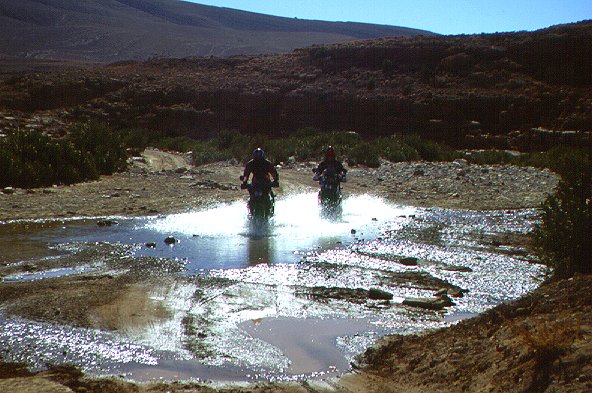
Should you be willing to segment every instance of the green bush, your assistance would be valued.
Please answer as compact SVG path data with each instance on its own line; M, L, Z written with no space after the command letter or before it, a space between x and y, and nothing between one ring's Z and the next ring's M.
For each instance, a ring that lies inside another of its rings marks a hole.
M125 129L120 131L121 136L123 144L129 148L138 150L142 150L154 143L153 142L161 137L160 133L153 132L143 129L136 128L132 129Z
M261 134L246 136L234 131L223 131L213 139L202 141L178 137L155 140L153 144L157 147L181 151L194 151L194 164L198 165L219 160L235 159L244 163L250 158L252 150L260 146L265 150L269 159L276 164L286 162L292 157L299 161L316 160L322 159L324 149L329 145L335 146L340 159L347 162L351 165L364 165L372 167L380 166L380 160L385 159L393 162L417 160L421 159L433 161L444 160L448 161L456 158L460 155L449 147L418 137L409 137L402 139L394 136L367 140L363 140L360 135L354 132L322 132L312 128L306 128L297 131L286 137L271 137Z
M516 163L518 160L516 156L509 152L501 150L483 150L479 151L472 151L468 154L464 155L467 161L474 164L483 165L505 164L509 164Z
M385 159L392 162L414 161L420 158L418 151L414 148L405 143L400 139L400 138L392 137L387 138L381 138L375 142L380 146L381 152L381 156Z
M571 155L557 154L558 149L551 157L549 163L561 174L562 179L555 193L547 198L542 207L543 211L540 225L535 230L535 243L537 247L537 251L543 261L554 268L556 277L569 277L576 273L592 273L592 168L590 157L586 152L572 150Z
M193 152L192 156L193 164L196 165L201 165L214 162L230 160L230 159L234 158L230 150L220 150L214 147L214 143L203 142L199 142L193 146L192 152Z
M87 124L76 126L71 132L69 137L61 139L55 139L36 131L22 131L18 130L10 132L4 137L0 139L0 187L10 186L31 188L56 184L70 184L86 180L97 179L100 174L111 174L116 171L125 168L127 161L125 148L116 134L104 125Z
M348 164L353 165L365 165L369 167L380 167L380 153L378 144L374 143L365 142L361 142L353 147L349 152L347 158Z
M101 123L90 122L76 125L68 132L69 139L75 147L83 154L89 154L98 173L109 175L126 168L127 164L127 154L123 139L121 134L113 130L105 124Z
M577 183L586 174L585 164L590 162L589 154L585 150L563 146L557 146L545 152L534 153L528 154L520 158L519 164L523 165L549 169L559 174L570 183Z
M450 147L428 140L422 138L417 135L410 135L412 136L407 136L402 139L403 143L415 149L419 155L420 158L427 161L451 161L459 157L459 153Z

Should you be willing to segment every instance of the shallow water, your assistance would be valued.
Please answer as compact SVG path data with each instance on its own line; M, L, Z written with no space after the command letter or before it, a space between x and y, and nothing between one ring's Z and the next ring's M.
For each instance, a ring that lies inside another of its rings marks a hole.
M162 258L163 264L173 261L181 266L181 273L169 273L177 279L171 287L155 289L153 298L162 301L173 315L169 320L151 324L148 328L116 333L76 329L66 326L0 318L0 339L7 360L25 361L37 368L48 362L77 364L91 374L123 374L132 379L281 380L337 375L348 370L350 361L382 335L390 333L411 333L428 328L445 326L531 291L542 281L544 267L530 262L529 252L512 241L530 231L538 215L530 210L477 212L397 206L367 195L344 199L342 212L329 218L320 213L315 193L292 195L277 201L275 218L266 223L254 223L248 218L244 201L169 216L129 219L115 218L117 225L99 228L94 220L77 220L38 224L26 233L28 242L47 245L48 254L75 253L83 245L100 243L121 244L122 256ZM446 282L468 291L465 296L454 300L456 305L441 313L404 307L400 304L405 297L430 296ZM103 269L98 261L81 261L81 265L4 277L5 281L42 279ZM380 288L394 294L392 302L374 301L359 296L358 289ZM418 266L406 266L396 262L401 257L418 257ZM6 240L15 233L15 229L0 231L0 240ZM177 240L172 246L163 241L170 235Z

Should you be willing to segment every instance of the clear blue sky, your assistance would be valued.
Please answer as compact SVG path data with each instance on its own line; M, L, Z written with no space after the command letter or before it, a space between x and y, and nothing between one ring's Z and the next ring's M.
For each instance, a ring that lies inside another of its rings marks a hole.
M197 3L237 9L279 16L332 21L349 21L382 24L422 29L442 34L465 34L503 32L526 30L535 30L557 24L574 22L592 18L592 0L378 0L372 1L354 0L192 0L186 0Z

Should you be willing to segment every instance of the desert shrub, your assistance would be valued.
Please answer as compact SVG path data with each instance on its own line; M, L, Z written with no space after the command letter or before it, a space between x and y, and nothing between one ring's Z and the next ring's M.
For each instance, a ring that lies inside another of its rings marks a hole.
M124 169L127 165L127 153L121 133L113 130L104 123L89 122L75 125L69 132L69 139L76 149L80 150L84 154L89 154L98 173L109 175Z
M554 369L553 365L556 360L567 353L573 345L575 340L581 335L581 331L577 324L572 321L562 321L548 324L539 324L534 326L514 325L510 325L516 333L516 336L528 350L527 356L532 363L532 373L533 371L531 386L527 391L545 391L549 384L550 379Z
M120 131L121 138L123 143L126 147L135 149L142 150L151 145L154 141L159 139L162 135L154 131L147 130L145 129L135 128L133 129L124 129Z
M272 162L277 163L287 162L291 156L295 156L295 151L294 146L290 145L286 139L275 139L267 141L264 146L264 150L268 151L268 157Z
M402 139L403 143L413 148L417 151L419 158L428 161L451 161L459 157L459 153L450 147L443 144L440 144L430 140L424 139L416 135L410 135L412 136L407 136Z
M0 186L4 187L9 186L24 187L28 188L51 185L58 183L70 184L87 179L94 179L98 177L98 173L88 152L81 151L67 141L53 139L36 131L13 131L0 140L0 166L2 170L0 174Z
M380 146L382 158L392 162L414 161L420 159L418 151L414 148L403 142L400 138L392 137L382 138L375 142Z
M547 151L527 154L520 158L518 162L521 165L531 166L541 168L547 168L559 174L569 182L574 183L582 180L582 177L586 175L585 170L586 163L590 161L589 155L585 150L562 146L557 146Z
M248 137L244 136L239 132L235 130L223 130L219 133L218 133L214 139L218 149L223 150L232 150L237 146L244 146L248 141Z
M353 165L358 165L362 164L371 167L376 167L380 166L380 156L379 145L375 143L365 142L361 142L354 146L349 152L347 156L347 160L348 164Z
M127 164L127 156L125 147L116 133L104 125L88 123L75 126L66 138L58 139L52 138L37 131L26 130L26 131L15 130L0 139L0 166L3 170L0 174L0 186L37 187L55 184L70 184L86 180L96 179L102 174L111 174L118 170L124 169Z
M464 156L470 163L482 165L507 164L515 163L517 160L516 156L509 152L501 150L483 150L479 151L472 151Z
M193 164L198 165L216 161L234 159L244 163L250 159L252 150L261 146L266 152L267 158L276 164L287 162L291 157L300 161L314 161L322 159L324 150L329 145L335 146L340 159L346 161L351 165L364 165L372 167L378 167L381 159L397 162L422 159L427 160L451 160L458 157L457 153L449 147L417 137L410 137L403 139L393 136L389 137L365 140L358 134L354 132L324 132L311 128L304 128L284 137L273 137L263 134L258 134L250 136L243 135L236 131L223 131L218 135L208 140L197 140L185 137L160 137L150 143L156 147L186 152L193 151Z
M193 146L192 150L192 160L194 165L201 165L209 163L228 160L234 158L230 150L227 149L223 150L217 149L212 141L207 141L205 142L198 142Z
M555 154L551 156L549 164L561 174L562 178L555 193L547 198L542 207L543 211L540 223L535 230L534 235L538 253L543 261L554 268L556 277L569 277L576 273L592 273L592 208L592 166L589 155L583 151L572 151L571 156Z
M326 144L332 143L331 144L339 146L343 146L347 148L350 148L362 142L362 137L358 133L349 131L343 132L336 132L329 134L329 138L326 142Z

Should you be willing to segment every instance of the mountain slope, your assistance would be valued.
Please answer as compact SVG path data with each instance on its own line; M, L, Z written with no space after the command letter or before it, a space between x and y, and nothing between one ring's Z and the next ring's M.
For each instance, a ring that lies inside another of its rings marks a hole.
M20 123L8 120L7 128L40 128L48 132L63 133L64 124L91 119L109 122L113 127L153 129L167 134L206 138L225 130L237 130L243 133L281 134L308 127L329 131L336 130L356 131L366 136L418 134L459 147L534 149L544 148L555 143L589 143L592 124L592 20L530 32L466 36L396 37L309 47L286 54L221 58L153 59L146 61L128 61L95 66L26 61L30 63L47 63L53 72L7 73L3 76L0 61L0 131L4 126L3 117L21 119ZM564 133L546 132L542 129L570 132ZM55 116L55 127L49 125Z
M0 0L0 55L16 57L111 61L155 57L220 56L284 52L314 44L330 43L388 36L431 34L425 31L396 27L347 22L325 22L276 17L225 8L207 6L175 0L81 0L74 2L67 0Z

